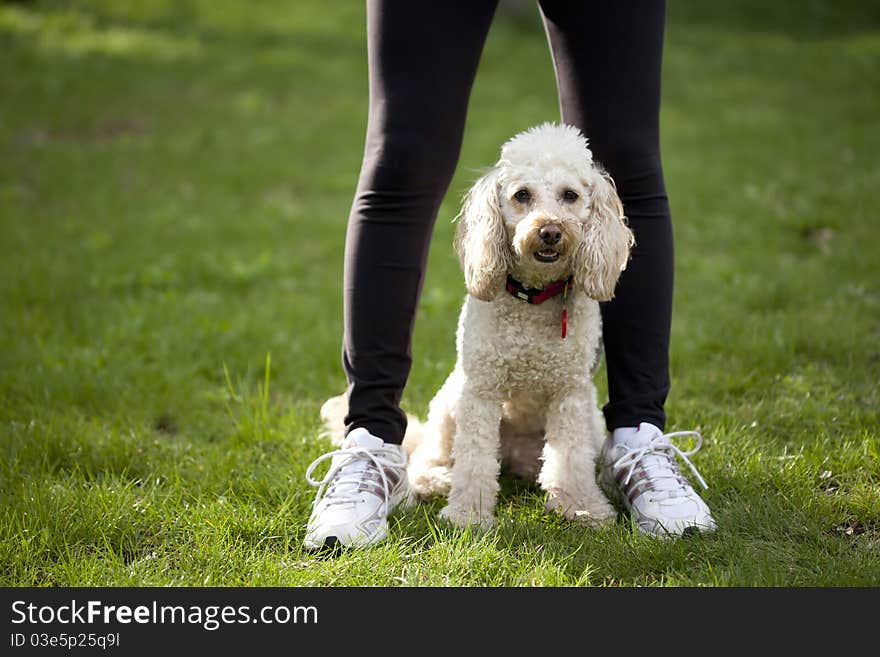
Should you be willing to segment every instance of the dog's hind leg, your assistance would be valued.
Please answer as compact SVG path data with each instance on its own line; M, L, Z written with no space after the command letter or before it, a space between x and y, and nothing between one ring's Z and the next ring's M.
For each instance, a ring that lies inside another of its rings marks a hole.
M432 400L429 406L428 418L422 429L421 440L410 456L408 471L411 492L417 497L425 499L435 496L448 494L451 485L450 474L452 463L452 447L456 426L451 409L452 403L460 394L462 377L458 371L454 370Z
M616 512L598 486L595 473L595 460L598 454L596 431L601 431L601 419L596 401L595 387L591 383L565 393L552 401L548 409L544 453L544 464L538 479L541 487L549 493L545 508L549 512L559 512L568 519L577 520L592 525L601 524L616 518Z
M344 419L348 409L347 395L344 393L328 399L324 402L320 410L320 416L322 420L322 429L319 435L323 438L328 438L333 446L337 447L341 446L345 436L345 424Z

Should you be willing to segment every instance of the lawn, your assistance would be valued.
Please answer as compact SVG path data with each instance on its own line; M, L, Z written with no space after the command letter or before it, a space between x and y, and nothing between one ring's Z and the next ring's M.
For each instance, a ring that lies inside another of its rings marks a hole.
M44 1L0 2L0 241L0 585L457 586L880 586L880 157L880 4L850 1L712 3L670 0L667 26L662 117L664 164L676 231L676 283L669 430L699 428L707 440L694 461L711 486L704 494L720 527L714 535L664 543L635 534L627 522L591 531L544 514L540 490L505 477L496 529L482 535L452 530L437 519L438 501L395 514L390 541L375 549L320 559L300 549L314 491L304 480L305 468L330 445L318 436L320 403L345 388L340 361L342 246L367 120L364 9L361 2L157 0ZM536 10L499 13L491 31L472 96L461 161L437 223L413 347L415 363L403 405L420 416L455 360L453 333L465 287L451 245L457 203L478 169L494 162L501 142L527 126L559 118L552 67Z

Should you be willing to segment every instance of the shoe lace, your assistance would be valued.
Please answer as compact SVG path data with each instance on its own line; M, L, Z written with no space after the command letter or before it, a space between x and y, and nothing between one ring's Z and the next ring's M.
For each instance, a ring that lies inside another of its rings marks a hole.
M679 431L655 436L646 445L628 448L626 452L612 464L614 472L622 468L629 468L622 483L625 487L639 468L645 475L644 479L633 484L641 488L647 487L654 490L653 499L667 499L690 493L691 486L682 476L677 466L676 455L683 460L704 489L708 489L708 485L688 457L694 455L702 446L702 435L696 431ZM698 442L692 449L684 451L670 441L671 439L683 436L696 436ZM664 481L664 490L658 490L654 485L659 481Z
M364 447L352 446L323 454L313 461L308 468L305 476L308 483L319 488L313 506L315 506L326 496L326 505L339 504L353 504L357 502L361 485L368 482L373 484L376 493L381 493L385 508L385 516L389 514L391 488L385 468L399 470L406 466L404 459L389 458L391 451L377 453ZM319 465L329 459L332 465L322 479L313 479L312 474ZM369 469L374 469L380 476L382 484L381 488L366 478Z

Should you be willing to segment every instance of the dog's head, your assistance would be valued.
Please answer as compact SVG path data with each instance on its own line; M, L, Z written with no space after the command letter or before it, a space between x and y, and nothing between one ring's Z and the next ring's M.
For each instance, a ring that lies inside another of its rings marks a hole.
M586 140L576 128L566 125L544 124L517 135L504 144L499 161L472 186L465 197L455 237L455 247L463 269L468 293L484 301L492 300L503 288L508 272L527 287L542 289L552 282L573 276L575 284L589 296L598 300L612 299L619 275L626 265L634 239L623 215L623 208L611 177L594 163Z

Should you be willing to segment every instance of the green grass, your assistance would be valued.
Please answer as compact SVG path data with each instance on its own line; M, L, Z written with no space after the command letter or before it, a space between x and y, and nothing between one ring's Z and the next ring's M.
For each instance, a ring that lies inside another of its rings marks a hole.
M321 560L299 548L314 491L303 480L306 466L330 446L318 437L318 406L345 385L340 364L342 243L364 137L367 86L362 3L173 0L0 3L0 241L0 585L602 585L875 586L880 584L880 242L877 213L880 202L880 8L875 2L670 2L664 70L663 131L664 162L676 228L676 285L669 428L700 428L708 440L695 461L711 487L705 494L720 526L715 536L661 543L634 534L627 523L592 532L543 514L540 490L505 478L496 529L484 536L451 530L437 521L438 501L395 515L391 540L377 549ZM451 218L476 169L492 163L503 140L532 124L559 118L551 64L536 13L497 16L473 93L461 162L437 224L414 343L415 363L404 406L421 415L454 361L453 333L464 286L451 247Z

